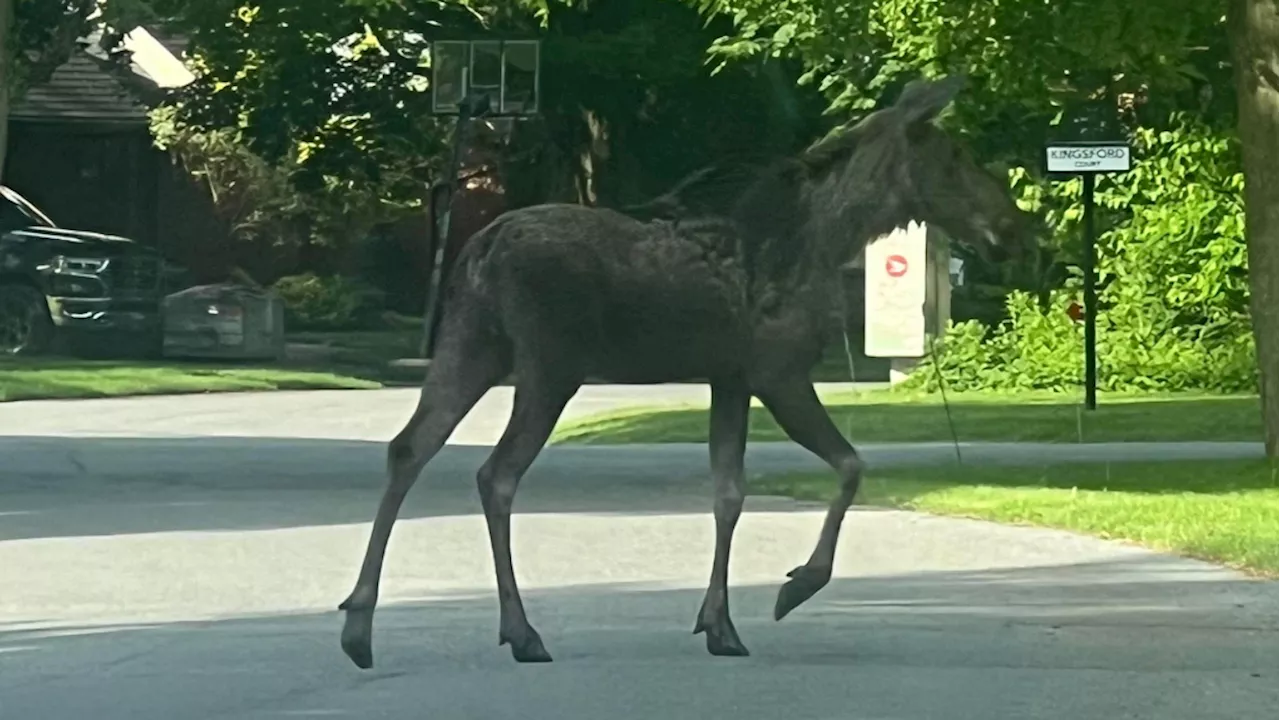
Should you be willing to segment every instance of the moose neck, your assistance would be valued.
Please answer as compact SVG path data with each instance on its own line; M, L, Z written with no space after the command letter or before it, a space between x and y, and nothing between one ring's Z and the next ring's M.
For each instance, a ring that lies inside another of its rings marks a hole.
M839 280L839 268L853 259L870 242L917 218L906 178L906 168L892 166L889 160L852 152L814 174L798 162L784 163L765 173L738 201L734 214L742 231L744 257L757 282L765 283L798 301L805 288L822 289Z
M899 158L883 149L854 147L812 176L802 191L811 220L809 243L822 268L847 262L857 255L867 244L920 217L909 170Z

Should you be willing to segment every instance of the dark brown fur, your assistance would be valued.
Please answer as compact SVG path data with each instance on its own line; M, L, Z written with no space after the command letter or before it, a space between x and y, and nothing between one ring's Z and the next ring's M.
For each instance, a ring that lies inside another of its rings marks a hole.
M836 268L872 240L912 220L938 224L953 237L986 250L997 240L1013 248L1024 242L1025 221L1002 184L973 163L931 120L960 89L956 80L911 84L897 103L833 134L804 153L754 170L700 171L654 202L620 211L571 205L542 205L506 212L478 233L460 254L447 286L439 346L414 415L388 448L389 484L377 513L359 580L342 607L347 613L341 645L358 667L372 666L371 626L387 539L405 493L469 409L496 382L513 371L516 385L513 418L477 477L497 572L500 606L500 639L520 662L551 659L525 615L511 565L509 535L511 504L521 477L544 445L565 405L588 376L621 384L700 379L711 385L710 455L715 485L716 546L710 585L695 624L713 655L747 655L729 617L726 579L731 537L742 507L747 408L752 395L758 396L790 437L829 463L841 480L813 554L780 590L774 616L780 619L826 584L830 576L839 529L859 483L861 460L828 418L808 378L824 344L828 310L838 292Z

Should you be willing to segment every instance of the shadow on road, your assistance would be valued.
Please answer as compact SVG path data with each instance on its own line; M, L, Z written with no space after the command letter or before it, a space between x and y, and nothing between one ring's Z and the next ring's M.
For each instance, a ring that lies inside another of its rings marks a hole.
M15 717L67 718L348 717L480 717L665 718L722 717L727 702L739 717L997 718L1003 717L1074 718L1084 717L1259 718L1276 716L1276 584L1246 581L1172 560L1146 557L1126 561L981 572L939 572L835 580L815 600L779 624L769 618L777 585L733 586L734 621L754 656L742 659L710 658L689 630L703 591L634 584L584 585L526 592L526 608L557 660L551 666L517 666L496 642L497 606L491 591L390 605L379 610L375 623L376 669L363 673L348 664L336 645L341 614L331 611L183 622L34 630L0 627L0 692ZM548 715L528 715L531 708L546 708Z
M202 530L256 530L370 522L385 483L385 442L225 437L179 438L19 438L0 438L0 456L6 460L0 475L0 540L42 537L109 535ZM705 447L661 448L589 448L547 448L528 473L515 505L517 513L710 513L711 492ZM474 475L491 451L489 447L449 445L431 462L406 502L401 518L413 518L479 514ZM752 463L753 473L795 468L797 453L804 467L821 470L823 463L792 447L785 462L765 456Z
M252 437L34 437L0 436L0 541L27 538L129 534L175 531L258 530L369 522L385 484L385 443L359 440ZM515 504L517 513L709 514L712 495L705 444L671 444L658 446L552 446L545 449L529 472ZM1252 444L1123 444L1078 446L993 444L965 447L965 465L1042 466L1046 463L1113 462L1145 457L1172 460L1200 457L1252 458L1262 451ZM401 518L415 518L479 514L473 476L492 450L481 445L449 445L430 463L407 500ZM928 478L948 479L955 451L945 444L863 447L871 478L892 467L932 466ZM819 478L831 471L817 458L792 443L760 443L747 446L747 470L750 475L816 470ZM1062 465L1054 477L1035 475L1039 486L1085 487L1095 480L1115 489L1161 491L1160 467L1151 465L1138 476L1101 474L1092 479ZM983 476L988 483L1022 485L1025 471L1009 467ZM1238 490L1274 484L1272 473L1241 474ZM754 498L778 511L797 508L792 502ZM1221 478L1206 477L1204 482L1221 492ZM1188 492L1199 488L1182 480L1175 491Z

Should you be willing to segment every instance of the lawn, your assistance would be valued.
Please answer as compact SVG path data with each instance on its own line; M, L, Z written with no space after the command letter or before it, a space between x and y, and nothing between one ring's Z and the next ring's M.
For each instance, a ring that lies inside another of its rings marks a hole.
M1056 528L1139 544L1146 547L1216 562L1267 577L1277 577L1277 549L1280 542L1280 498L1275 460L1210 461L1066 464L1037 467L935 467L869 472L859 493L858 504L907 509L936 514ZM836 489L833 473L800 473L759 478L750 482L749 493L826 501Z
M0 401L47 398L74 398L239 391L326 389L365 389L403 383L420 384L423 371L419 368L398 369L390 365L391 360L417 356L420 328L414 318L386 321L386 327L366 331L290 333L287 338L290 350L282 362L239 362L175 359L152 361L51 357L20 359L0 359Z
M145 362L42 359L28 361L0 360L0 401L46 398L76 398L136 395L275 390L322 389L360 389L380 387L377 382L338 373L270 367L178 362Z
M1101 394L1097 411L1085 412L1077 397L1048 393L972 393L948 395L959 441L1066 442L1174 441L1189 440L1256 441L1261 439L1261 415L1256 397L1189 395L1142 396L1127 394ZM945 411L939 396L890 391L833 394L823 400L838 427L854 442L923 442L952 440ZM698 407L632 408L577 419L559 425L551 441L555 443L602 444L703 442L707 441L707 409ZM780 441L788 439L764 408L752 402L749 439L753 441Z

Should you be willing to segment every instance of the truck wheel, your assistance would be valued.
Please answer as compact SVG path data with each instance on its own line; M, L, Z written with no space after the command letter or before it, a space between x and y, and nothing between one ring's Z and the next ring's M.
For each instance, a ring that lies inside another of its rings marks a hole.
M54 330L44 295L34 288L19 284L0 284L0 355L11 355L26 356L39 354L47 349L51 342Z

